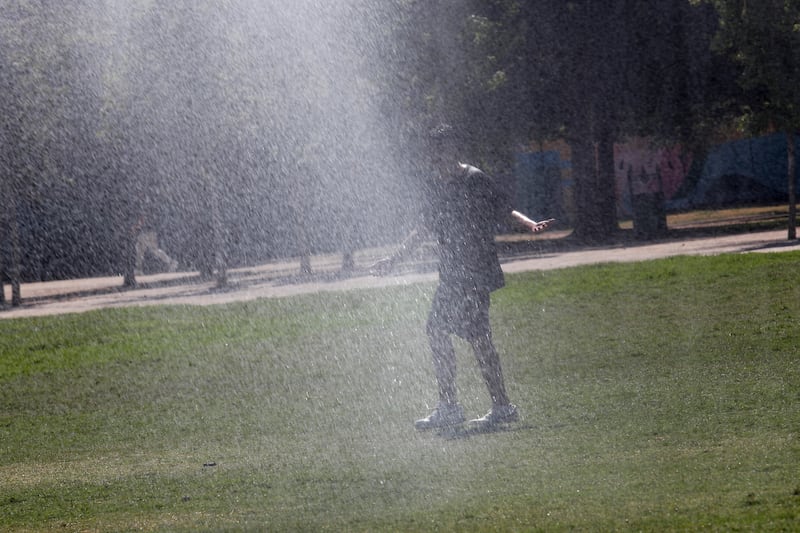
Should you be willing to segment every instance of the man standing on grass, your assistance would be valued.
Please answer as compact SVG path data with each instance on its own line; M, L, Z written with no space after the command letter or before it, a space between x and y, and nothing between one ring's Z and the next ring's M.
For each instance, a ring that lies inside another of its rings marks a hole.
M433 355L434 368L439 390L438 406L428 416L415 422L415 428L422 430L460 425L465 419L456 395L456 357L450 335L454 334L468 341L473 349L492 401L491 410L483 417L470 421L470 425L481 430L518 420L518 412L507 396L499 357L493 343L489 319L490 293L504 286L504 277L497 254L494 238L497 225L508 217L534 232L545 230L554 220L537 222L512 209L507 197L490 177L477 168L459 162L457 141L452 126L440 125L429 136L434 174L429 204L421 224L411 232L395 253L372 266L373 272L380 275L390 272L394 265L420 244L428 232L436 238L439 250L439 285L435 293L426 329Z

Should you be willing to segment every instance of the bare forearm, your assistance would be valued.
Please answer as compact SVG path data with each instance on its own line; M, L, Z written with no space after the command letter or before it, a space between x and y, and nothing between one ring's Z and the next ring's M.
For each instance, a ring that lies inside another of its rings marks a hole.
M415 228L401 243L395 251L389 258L394 262L401 261L408 257L413 251L417 249L424 240L424 232L419 228Z
M517 222L523 225L528 226L537 223L532 220L521 212L515 210L511 212L511 217Z
M411 232L402 242L398 248L389 256L377 261L370 269L373 275L385 275L392 271L396 264L404 259L422 243L424 237L423 233L419 227Z
M549 219L542 221L535 221L518 211L515 210L511 212L511 217L519 224L527 228L533 232L538 232L547 229L554 221L554 219Z

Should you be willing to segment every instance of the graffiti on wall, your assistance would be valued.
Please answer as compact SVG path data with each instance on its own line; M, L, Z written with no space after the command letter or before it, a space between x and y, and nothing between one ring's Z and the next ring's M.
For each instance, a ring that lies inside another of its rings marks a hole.
M669 145L659 145L648 139L636 137L614 145L614 154L617 204L620 214L627 215L632 213L631 198L640 195L661 194L665 201L671 200L681 188L689 172L692 162L692 155L679 144Z
M632 138L614 145L614 158L618 212L622 216L630 216L632 212L632 196L660 193L666 201L672 199L684 183L692 163L692 155L678 144L669 146L657 144L647 138ZM568 216L572 203L573 180L570 149L564 140L539 144L532 150L517 154L515 172L516 176L518 205L529 208L532 213L545 210L558 216L565 212ZM554 194L554 190L561 193Z

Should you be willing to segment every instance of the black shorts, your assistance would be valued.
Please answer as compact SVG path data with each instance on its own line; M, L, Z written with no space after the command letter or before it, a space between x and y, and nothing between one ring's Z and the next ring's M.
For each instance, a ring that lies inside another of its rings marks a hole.
M444 283L438 286L434 296L427 324L428 331L442 331L454 334L465 339L470 339L490 335L489 313L490 299L490 293L488 289L480 288L474 285L448 284Z

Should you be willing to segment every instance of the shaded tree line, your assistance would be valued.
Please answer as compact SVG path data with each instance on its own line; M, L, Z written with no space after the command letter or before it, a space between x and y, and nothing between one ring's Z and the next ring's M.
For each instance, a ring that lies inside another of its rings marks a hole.
M655 3L527 0L393 0L377 6L364 0L328 3L305 0L292 4L239 0L219 4L159 0L135 2L84 0L69 3L8 1L0 20L0 177L5 198L0 246L7 279L51 279L83 275L122 274L133 284L132 229L143 216L159 229L165 245L184 264L224 283L227 267L317 251L345 251L390 240L405 231L425 193L420 185L426 147L423 134L436 122L450 121L465 133L465 149L475 161L498 175L510 175L513 153L533 140L566 139L572 151L576 199L575 238L598 242L617 232L614 190L613 145L631 134L684 143L701 156L719 130L797 132L799 2L770 0L671 0Z
M315 2L300 2L286 8L277 3L243 2L201 5L190 1L108 2L86 0L64 7L55 3L16 2L0 21L3 107L10 109L2 125L3 188L19 199L20 208L6 211L9 223L2 235L3 255L10 277L43 280L83 275L122 274L133 284L133 229L141 219L158 229L164 245L183 265L224 282L227 267L312 252L349 252L401 232L398 223L410 209L403 178L390 161L390 140L377 132L378 116L371 111L372 96L377 90L367 78L376 67L367 60L369 44L348 26L352 21L329 5L322 14ZM20 274L10 273L16 264Z

